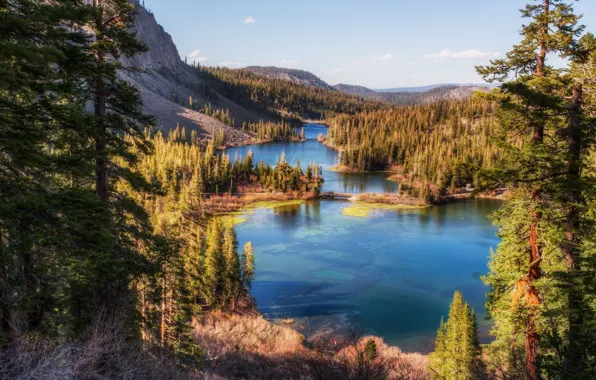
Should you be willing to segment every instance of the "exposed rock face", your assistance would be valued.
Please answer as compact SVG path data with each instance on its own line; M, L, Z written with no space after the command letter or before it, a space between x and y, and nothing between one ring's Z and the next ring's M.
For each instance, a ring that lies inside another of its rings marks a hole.
M185 127L187 131L196 130L203 136L210 136L214 130L223 129L226 137L226 144L231 145L245 144L253 141L252 137L215 119L197 111L183 106L188 104L191 97L193 103L203 108L206 103L211 103L213 107L229 109L231 116L240 124L245 120L257 121L263 117L242 107L217 93L201 80L193 68L182 61L172 38L156 20L154 16L139 5L134 30L138 39L144 42L148 47L148 51L142 54L121 60L124 65L138 69L137 71L121 71L120 76L124 79L134 84L140 91L143 101L145 112L155 115L158 121L158 128L165 131L176 128L176 126Z
M135 27L133 30L137 35L138 38L150 47L149 51L132 59L134 63L140 66L144 66L150 68L154 65L165 67L171 70L176 70L180 69L182 63L177 49L170 35L166 32L162 26L158 24L154 16L140 7L139 13L137 14Z

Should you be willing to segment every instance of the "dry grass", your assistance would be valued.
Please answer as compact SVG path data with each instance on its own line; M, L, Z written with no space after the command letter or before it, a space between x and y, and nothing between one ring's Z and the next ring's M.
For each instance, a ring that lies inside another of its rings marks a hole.
M213 196L209 198L205 199L201 202L201 208L203 213L213 215L231 214L238 211L249 208L254 208L256 204L259 207L274 207L290 203L294 204L299 203L305 200L314 199L313 193L305 193L293 192L291 193L244 193L242 196L228 195Z
M381 338L367 337L360 339L347 339L342 342L336 343L329 339L321 338L314 342L304 342L303 336L291 328L272 324L259 315L227 315L216 313L196 320L193 324L195 338L206 353L204 375L206 379L282 379L369 380L428 379L426 357L419 354L409 354L401 352L398 348L387 346ZM366 343L369 339L374 339L377 346L378 357L373 360L367 359L363 354Z
M196 371L186 370L178 366L173 359L165 357L163 360L157 350L152 351L126 341L126 334L119 328L118 323L105 323L86 334L77 341L57 345L54 340L38 338L34 336L22 337L17 345L7 348L0 352L0 379L26 380L115 379L145 379L149 380L172 379L200 379L200 374Z
M173 357L163 356L159 350L144 348L126 341L126 335L117 323L104 323L102 328L95 328L78 341L60 345L31 337L22 339L17 346L0 352L0 379L30 380L95 379L145 379L149 380L168 379L199 379L212 380L235 379L276 379L375 380L428 379L426 369L426 357L419 354L407 354L394 347L387 346L382 339L374 337L351 339L336 343L329 339L321 338L313 342L304 342L303 336L289 327L274 325L257 314L233 315L214 313L195 320L193 324L193 335L200 345L204 354L202 358L203 367L199 370L181 368ZM378 356L372 359L368 358L364 354L366 344L371 338L376 342Z

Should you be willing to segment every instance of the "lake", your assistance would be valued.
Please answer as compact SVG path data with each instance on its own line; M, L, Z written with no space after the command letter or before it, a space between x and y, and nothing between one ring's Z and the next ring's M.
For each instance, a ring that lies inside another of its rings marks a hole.
M346 216L341 211L353 203L337 200L322 200L271 209L258 209L236 228L240 247L249 240L254 243L257 270L252 292L262 313L270 317L296 317L343 316L358 332L382 336L389 344L396 345L406 351L429 352L442 316L446 316L454 290L460 290L466 299L477 312L482 341L488 341L488 321L483 320L486 288L479 277L486 273L490 249L498 244L496 229L486 217L500 206L500 201L484 200L470 201L414 210L376 210L367 218ZM258 160L274 164L283 150L288 161L299 160L304 165L310 161L316 161L326 169L336 164L337 154L313 139L326 128L321 126L306 126L307 138L314 138L305 142L282 142L230 149L229 154L244 154L250 149ZM393 192L397 184L386 180L388 173L372 173L360 175L337 173L325 169L325 189L346 192Z
M337 152L323 145L316 140L319 134L327 135L327 127L319 125L307 124L305 128L305 136L307 140L303 142L289 142L285 141L231 148L225 151L232 159L237 154L243 158L250 150L254 154L255 162L262 160L269 165L275 165L284 151L287 162L294 167L297 160L304 168L310 162L316 162L323 168L324 182L322 191L330 191L348 193L397 193L397 183L385 179L392 174L380 172L356 173L340 173L328 170L337 164Z

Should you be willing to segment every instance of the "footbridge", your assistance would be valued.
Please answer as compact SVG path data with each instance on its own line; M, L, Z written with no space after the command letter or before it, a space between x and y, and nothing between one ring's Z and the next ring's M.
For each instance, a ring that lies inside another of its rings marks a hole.
M332 192L321 192L320 194L320 198L331 199L349 199L359 194L348 193L334 192L330 191Z

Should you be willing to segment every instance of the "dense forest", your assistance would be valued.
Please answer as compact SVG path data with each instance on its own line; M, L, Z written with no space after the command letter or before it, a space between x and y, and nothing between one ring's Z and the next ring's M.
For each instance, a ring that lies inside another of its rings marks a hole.
M296 119L324 119L329 115L340 113L351 114L380 107L380 103L373 101L369 101L359 97L334 90L294 83L285 79L268 77L260 75L248 70L219 67L212 67L198 66L196 69L201 78L205 80L213 89L249 109L253 109L268 113L277 118Z
M338 90L347 93L353 94L364 98L398 106L419 105L427 104L443 100L459 100L468 98L477 90L481 90L480 88L471 86L447 85L441 86L422 92L389 92L375 91L362 86L358 86L342 84L339 84L332 87Z
M495 131L494 114L497 106L489 101L475 99L463 101L444 101L428 105L396 108L366 112L353 115L340 115L328 120L330 126L326 143L340 151L340 164L349 170L382 170L391 168L397 170L409 184L441 193L471 184L477 184L477 174L480 169L492 167L498 160L503 151L492 141Z

